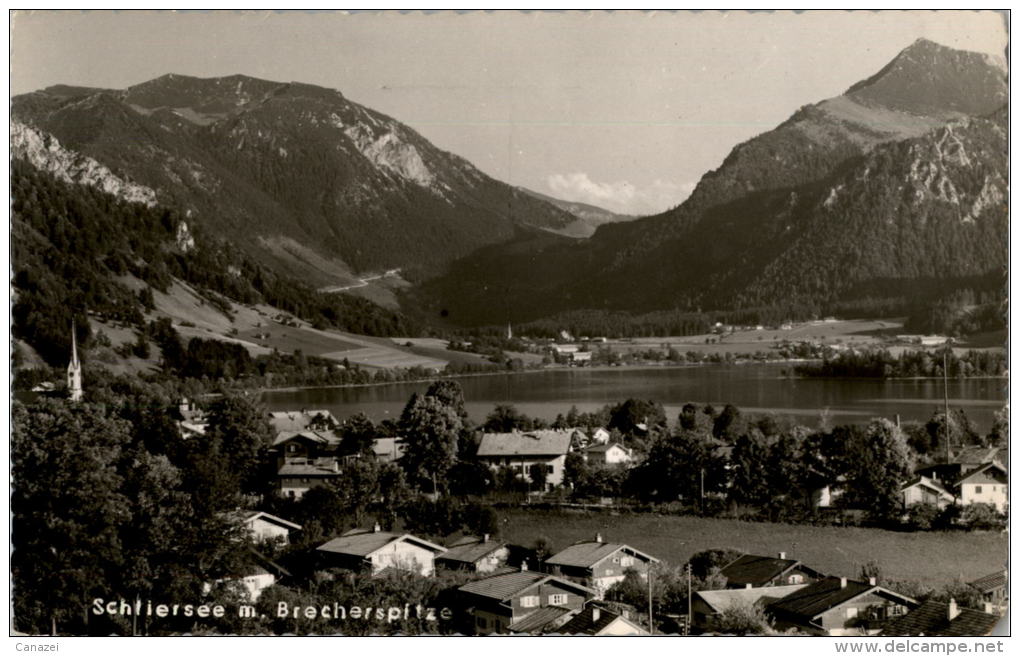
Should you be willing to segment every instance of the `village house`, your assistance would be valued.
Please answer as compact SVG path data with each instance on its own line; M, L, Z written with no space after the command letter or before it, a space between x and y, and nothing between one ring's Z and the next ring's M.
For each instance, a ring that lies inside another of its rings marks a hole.
M805 584L750 588L715 590L706 590L695 592L692 598L691 610L692 614L691 625L696 632L703 633L713 632L717 630L720 615L731 608L746 606L755 606L764 607L809 585Z
M865 582L844 578L828 577L811 584L767 606L766 611L771 617L776 630L784 631L792 628L813 635L838 636L853 636L874 635L880 632L887 622L905 614L919 605L915 600L878 586L873 578Z
M590 438L590 444L605 444L609 442L611 436L609 431L602 427L594 429Z
M940 509L953 504L955 500L954 495L946 489L937 481L924 476L920 476L902 487L900 491L902 508L905 510L915 503L921 503L933 505Z
M618 443L610 444L594 444L583 449L582 454L586 462L592 465L599 465L604 466L630 463L633 457L633 453L631 449Z
M542 566L550 573L568 578L594 590L598 598L602 598L609 587L623 580L628 570L634 570L643 578L647 577L648 568L653 563L660 562L656 558L624 544L603 543L601 534L596 534L594 540L574 544L548 558Z
M323 457L330 457L335 456L341 440L330 431L319 431L306 429L298 431L285 430L278 433L269 449L276 454L277 463L301 461Z
M245 591L248 601L252 603L256 602L264 590L273 585L282 577L290 576L290 572L278 564L254 550L249 550L248 557L237 574L218 579L211 584L206 582L203 586L204 594L208 594L215 586L226 584L237 584Z
M326 485L341 476L339 461L335 458L318 458L305 460L295 459L284 463L278 468L276 476L276 488L279 495L288 498L299 499L310 489Z
M814 582L823 577L820 573L804 565L798 560L786 558L786 552L780 552L777 557L773 557L745 554L723 567L720 572L727 580L727 588L752 588L795 585Z
M622 636L649 635L648 630L620 614L594 604L589 604L561 627L557 632L566 635L607 636Z
M566 430L538 430L529 432L491 433L484 433L476 454L476 459L494 469L504 466L509 467L523 477L529 476L533 466L546 466L546 486L551 489L562 484L566 456L570 448L572 431Z
M959 481L957 486L959 501L963 506L979 503L984 503L994 506L998 512L1005 513L1008 507L1008 474L1005 468L997 462L990 462L965 474Z
M271 514L259 511L250 511L243 513L241 518L242 524L255 542L274 541L283 544L289 544L291 532L302 530L300 525L286 520Z
M368 573L373 576L389 568L419 573L424 576L431 576L434 572L436 555L444 553L445 548L413 535L385 532L377 524L371 529L354 529L319 546L316 550L326 567L339 567L359 573Z
M394 462L404 455L405 447L402 439L395 437L382 437L373 439L372 451L377 461L387 463Z
M435 560L435 566L451 570L458 570L483 573L492 573L505 566L509 553L506 543L490 539L490 535L486 534L480 538L475 536L465 536L449 544L446 551L438 555Z
M557 629L583 608L585 602L593 598L594 592L583 586L568 580L547 574L529 571L525 569L470 582L458 588L458 597L464 612L472 618L474 632L479 635L498 633L543 633Z
M996 614L1004 612L1008 606L1009 595L1008 584L1008 569L987 575L968 584L980 593L985 604L985 611Z
M268 420L275 433L286 431L298 432L310 429L317 430L331 430L340 424L329 410L322 409L310 410L302 409L298 411L277 411L268 413Z
M984 636L989 634L995 627L1000 618L996 615L958 606L953 598L947 603L932 600L926 601L917 608L891 621L882 629L881 636Z

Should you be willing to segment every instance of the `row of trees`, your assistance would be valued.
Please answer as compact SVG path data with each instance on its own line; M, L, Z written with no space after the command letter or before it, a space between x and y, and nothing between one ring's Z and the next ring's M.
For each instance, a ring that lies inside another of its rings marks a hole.
M884 348L843 352L817 363L804 364L795 368L797 374L810 377L857 377L880 378L921 377L942 377L944 373L953 378L1004 376L1007 368L1005 354L996 350L970 350L959 356L950 347L937 351L905 350L897 358Z

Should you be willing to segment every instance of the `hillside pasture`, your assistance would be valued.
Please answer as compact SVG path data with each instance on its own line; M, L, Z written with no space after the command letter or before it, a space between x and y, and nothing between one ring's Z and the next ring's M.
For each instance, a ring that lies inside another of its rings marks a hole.
M1009 543L1007 534L988 532L897 532L870 528L802 525L746 522L735 520L651 514L613 514L606 512L509 510L500 512L501 537L509 542L529 546L540 536L549 540L556 551L579 541L590 540L599 532L605 541L625 543L675 565L682 565L697 551L714 548L728 548L754 554L773 555L783 552L828 575L857 577L863 564L873 560L879 564L883 577L921 582L934 586L960 578L969 581L1002 569L1008 555Z

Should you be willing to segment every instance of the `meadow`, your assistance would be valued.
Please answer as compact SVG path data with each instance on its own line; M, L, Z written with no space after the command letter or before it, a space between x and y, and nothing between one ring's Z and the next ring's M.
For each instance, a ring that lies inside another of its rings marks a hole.
M536 511L514 509L499 511L501 538L511 543L532 546L539 537L547 539L556 551L579 541L590 540L599 532L606 542L625 543L674 565L682 565L697 551L714 548L729 548L748 553L774 556L782 552L828 575L858 577L862 565L871 561L877 562L884 577L921 582L934 586L958 579L970 581L1004 568L1009 549L1008 534L987 532L898 532L871 528L758 523L737 520L649 514L612 514L608 512Z

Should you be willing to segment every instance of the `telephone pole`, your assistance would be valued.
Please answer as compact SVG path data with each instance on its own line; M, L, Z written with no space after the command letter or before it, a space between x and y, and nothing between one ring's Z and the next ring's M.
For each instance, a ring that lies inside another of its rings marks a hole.
M652 588L652 572L651 565L650 562L646 570L647 588L648 610L648 616L649 634L654 635L653 607Z
M947 358L949 347L947 346L943 353L943 366L944 388L944 410L946 437L946 446L947 464L951 462L951 432L948 393L948 375Z

